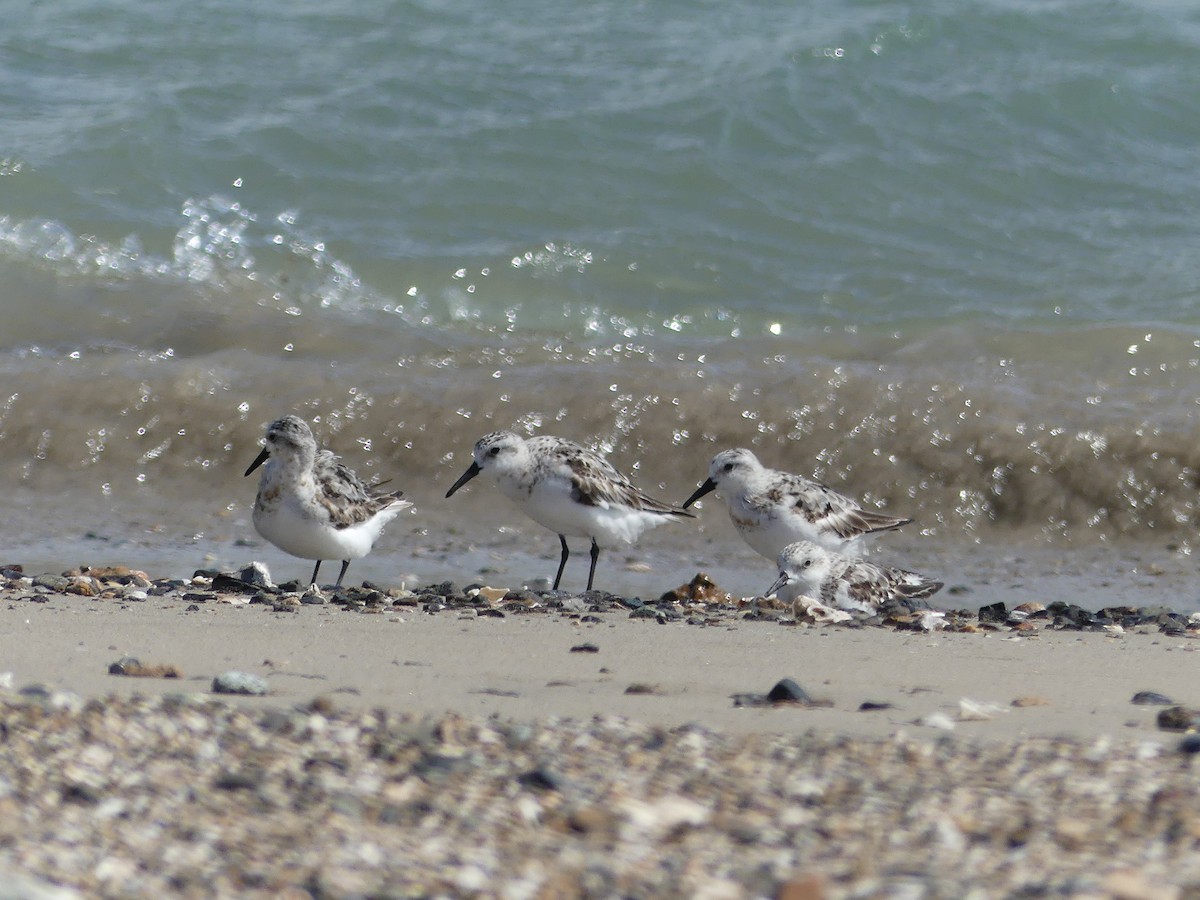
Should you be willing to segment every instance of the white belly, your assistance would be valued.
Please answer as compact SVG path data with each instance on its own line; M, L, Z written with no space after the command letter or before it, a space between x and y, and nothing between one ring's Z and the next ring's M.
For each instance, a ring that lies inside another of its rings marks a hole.
M531 519L559 534L594 539L599 546L606 547L634 543L644 531L664 523L669 517L620 506L591 506L576 502L566 490L556 489L552 484L544 482L530 493L518 492L507 493Z
M314 560L329 559L347 560L360 558L369 553L384 524L394 516L382 513L367 521L350 527L339 529L310 516L305 516L298 502L284 500L266 512L256 506L253 516L254 525L261 535L284 552L301 558Z
M819 530L800 514L764 515L759 511L731 505L730 518L740 535L751 548L774 563L783 549L790 544L799 541L809 541L830 550L853 556L858 555L860 542L858 538L844 540L832 532Z

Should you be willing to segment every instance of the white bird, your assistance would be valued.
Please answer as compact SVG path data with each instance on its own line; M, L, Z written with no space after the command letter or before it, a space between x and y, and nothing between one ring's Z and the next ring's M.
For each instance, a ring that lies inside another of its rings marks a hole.
M835 551L856 552L863 536L894 529L909 523L912 519L864 509L854 501L813 480L764 467L750 450L730 449L719 453L711 460L708 479L681 505L686 508L715 489L727 505L732 523L748 545L774 563L783 547L796 541L808 540Z
M340 587L350 561L368 555L384 526L411 503L402 499L402 492L376 492L373 485L365 484L329 450L319 450L308 423L291 414L271 423L266 431L264 448L244 474L248 476L264 463L253 511L253 521L257 532L284 552L298 557L317 560L310 581L314 585L323 559L341 559L343 564L335 586Z
M676 517L693 517L689 512L653 499L637 488L600 455L572 441L552 436L538 436L527 439L505 430L483 436L473 447L473 462L447 492L447 498L481 472L493 478L502 492L533 520L559 534L562 554L553 587L557 591L569 553L566 535L591 538L591 559L587 587L591 591L600 548L636 541L644 531Z
M927 598L940 590L943 584L907 570L872 563L828 550L809 541L800 541L789 545L780 552L777 563L781 575L763 596L775 594L786 603L794 603L800 596L817 600L827 607L873 612L888 600L912 601Z

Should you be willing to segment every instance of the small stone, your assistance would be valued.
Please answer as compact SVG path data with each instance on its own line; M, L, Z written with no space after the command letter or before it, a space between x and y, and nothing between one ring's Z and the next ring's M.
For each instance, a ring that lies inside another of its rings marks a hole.
M795 703L808 704L812 702L812 698L792 678L785 678L777 682L767 694L766 699L772 703Z
M1171 731L1193 731L1200 727L1200 711L1182 706L1174 706L1159 712L1157 719L1158 728Z
M570 647L570 653L599 653L599 647L592 643L584 643Z
M1023 708L1038 706L1049 706L1053 704L1046 698L1034 695L1027 695L1015 698L1011 703L1012 707Z
M212 692L217 693L263 696L269 693L269 685L266 679L255 675L238 671L229 671L215 677L212 683Z
M542 791L560 791L563 785L563 780L560 776L543 766L521 773L517 778L518 783L525 787Z
M659 689L653 685L641 683L632 683L625 689L624 693L628 695L655 695L660 693Z
M43 587L53 592L61 593L65 593L70 583L68 579L61 576L49 574L45 574L34 577L33 584L36 587Z
M241 581L260 589L272 589L276 586L272 582L268 567L262 562L254 561L239 571L238 576Z
M1141 691L1136 693L1132 698L1131 703L1135 705L1155 705L1170 706L1175 702L1163 694L1152 691Z
M691 601L724 603L732 602L733 598L731 594L717 586L710 576L700 571L689 582L663 594L660 600L667 601Z
M887 702L863 701L859 707L859 711L880 711L895 708L893 703Z
M989 605L980 607L978 614L978 618L980 622L1005 623L1009 618L1007 606L1002 602L997 602Z
M938 712L929 714L917 720L915 724L922 726L934 728L942 730L950 731L954 730L956 726L954 721L950 717L943 713Z
M508 589L501 588L489 587L485 586L478 589L477 596L482 598L490 603L496 603L504 599L509 593Z
M311 585L300 597L299 602L304 605L325 605L329 602L317 585Z
M126 656L111 664L108 668L108 674L127 677L168 678L182 678L182 673L176 666L160 664L148 665L133 657Z
M1200 734L1189 734L1181 742L1179 746L1179 752L1189 755L1194 755L1200 753Z

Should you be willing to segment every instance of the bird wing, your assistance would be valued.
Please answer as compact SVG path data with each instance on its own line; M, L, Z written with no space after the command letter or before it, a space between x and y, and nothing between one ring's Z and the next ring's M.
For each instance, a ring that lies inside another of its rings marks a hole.
M544 465L550 467L554 476L565 479L570 483L572 499L581 504L603 508L624 507L664 515L693 517L691 513L651 497L636 487L610 463L597 453L574 442L562 439L550 439L554 442L543 445L541 456ZM532 437L531 444L540 439Z
M317 499L326 510L333 525L339 529L349 527L368 520L382 509L401 500L403 492L375 492L330 451L324 450L318 454L314 464L314 475L317 487Z
M822 484L796 475L787 475L780 484L750 502L764 511L777 504L790 505L821 531L831 531L843 540L860 535L897 528L912 521L908 518L893 516L861 508L858 503Z

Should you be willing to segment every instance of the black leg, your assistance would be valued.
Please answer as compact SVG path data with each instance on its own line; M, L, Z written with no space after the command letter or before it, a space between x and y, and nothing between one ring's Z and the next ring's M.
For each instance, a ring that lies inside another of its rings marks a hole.
M566 563L569 555L569 550L564 535L559 534L562 551L559 565L553 585L553 590L558 590Z
M587 591L592 590L595 571L600 550L596 542L595 538L592 538L590 554L591 560L587 585Z
M335 588L340 588L342 584L342 581L350 563L350 560L343 560L340 572L335 585Z
M310 587L316 585L318 572L321 562L321 560L317 560L313 570L312 577L310 583Z

